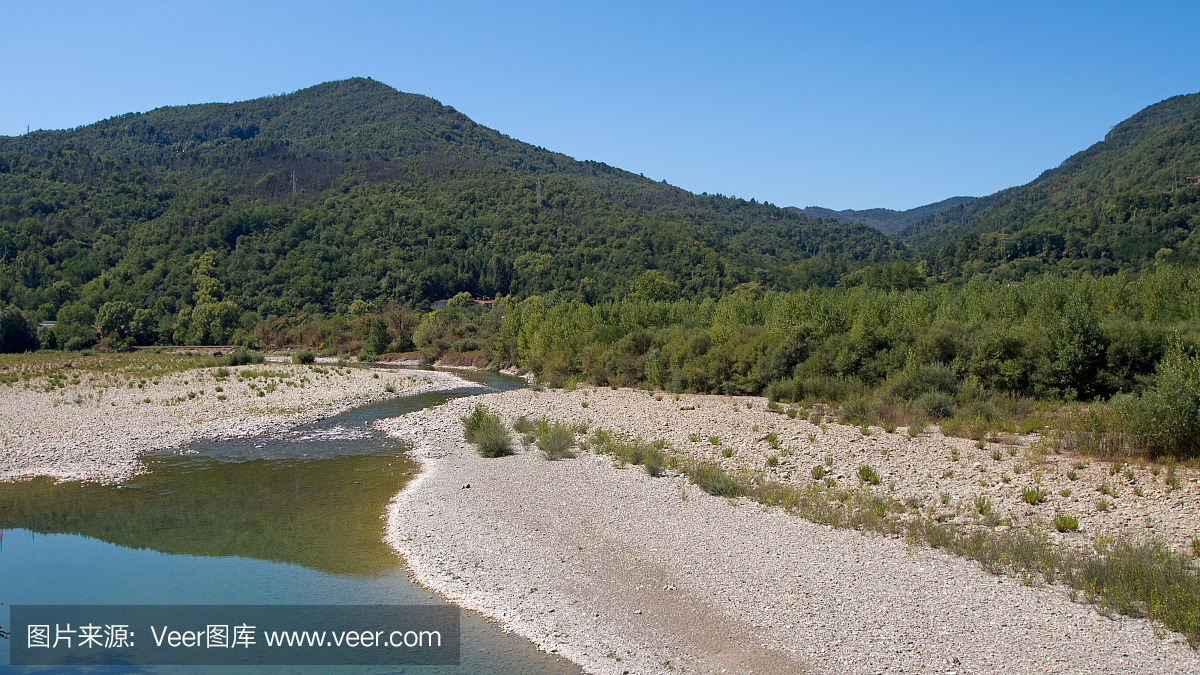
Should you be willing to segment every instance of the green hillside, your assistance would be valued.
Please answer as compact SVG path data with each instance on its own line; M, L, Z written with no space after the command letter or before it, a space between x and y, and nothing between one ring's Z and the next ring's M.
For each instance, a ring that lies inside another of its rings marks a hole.
M816 206L811 206L801 209L797 207L787 207L791 210L818 219L832 219L846 223L861 223L875 228L888 235L895 235L909 226L929 216L970 201L976 198L959 196L904 211L881 208L858 210L849 209L838 211Z
M912 224L900 233L900 238L914 246L925 259L928 273L941 280L967 279L982 272L1003 279L1016 279L1050 270L1108 274L1119 270L1136 271L1163 261L1194 265L1200 257L1200 186L1185 186L1185 177L1200 175L1200 93L1174 97L1149 107L1114 127L1104 140L1071 157L1030 183L953 207Z
M905 258L904 246L867 227L811 219L771 205L689 192L596 162L579 161L509 138L428 97L406 94L369 79L352 79L251 101L170 107L115 117L80 128L0 138L0 300L20 307L32 318L85 320L106 301L124 300L166 326L183 307L227 301L258 316L344 311L358 299L377 307L392 299L417 306L460 293L525 296L555 290L571 298L594 301L624 297L646 270L659 270L654 292L665 297L712 297L747 281L782 290L837 283L845 273L869 264Z

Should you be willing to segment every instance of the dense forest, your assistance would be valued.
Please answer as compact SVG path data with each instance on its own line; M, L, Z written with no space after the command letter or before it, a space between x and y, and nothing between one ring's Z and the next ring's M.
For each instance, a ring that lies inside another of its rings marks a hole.
M714 297L750 280L778 290L835 284L850 270L907 257L904 246L867 227L807 218L767 204L713 195L697 195L595 162L581 162L508 138L427 97L401 93L370 79L354 79L246 102L172 107L112 118L86 127L0 139L0 301L17 306L31 319L87 323L105 302L125 302L150 314L160 339L176 340L169 328L186 308L226 301L237 306L240 316L225 308L219 336L271 316L346 312L356 300L378 307L393 300L419 308L456 294L526 296L555 289L587 302L617 299L633 291L632 282L648 268L661 272L667 296Z
M1104 140L1073 156L1028 184L964 203L925 218L900 231L899 238L914 246L924 260L926 273L937 281L965 281L980 273L1007 280L1021 280L1040 273L1079 271L1096 275L1147 269L1162 261L1192 266L1200 261L1200 185L1187 185L1185 178L1200 175L1200 93L1174 97L1149 107L1114 127Z

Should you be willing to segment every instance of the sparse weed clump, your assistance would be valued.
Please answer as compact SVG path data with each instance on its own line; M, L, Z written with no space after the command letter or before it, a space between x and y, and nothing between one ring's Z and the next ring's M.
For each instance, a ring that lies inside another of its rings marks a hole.
M867 465L861 465L858 470L858 478L863 484L878 485L881 483L881 478L877 471Z
M974 505L976 510L979 515L984 517L989 516L992 512L993 507L989 498L984 495L977 495L974 500Z
M826 469L823 465L819 465L812 467L811 472L812 478L819 481L823 479L826 474Z
M1073 532L1077 531L1079 527L1078 518L1065 514L1057 514L1053 520L1053 525L1056 530L1060 532Z
M1031 505L1037 504L1044 500L1046 496L1046 492L1041 487L1034 487L1027 487L1022 490L1022 500Z

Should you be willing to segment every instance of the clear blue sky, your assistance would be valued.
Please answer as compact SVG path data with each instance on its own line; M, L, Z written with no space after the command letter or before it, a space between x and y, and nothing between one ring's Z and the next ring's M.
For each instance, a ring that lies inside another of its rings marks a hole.
M369 76L402 90L429 95L506 134L582 159L599 160L698 192L705 191L798 206L909 208L956 195L981 195L1024 182L1101 138L1112 125L1162 98L1200 90L1200 2L977 2L679 3L333 3L327 2L81 3L3 1L0 8L0 134L82 125L116 114L175 104L240 100L354 76Z

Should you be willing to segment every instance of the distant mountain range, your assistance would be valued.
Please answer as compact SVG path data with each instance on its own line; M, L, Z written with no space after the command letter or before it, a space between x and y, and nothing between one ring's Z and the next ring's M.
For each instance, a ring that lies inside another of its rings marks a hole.
M810 206L802 209L797 207L787 207L791 210L818 219L833 219L840 222L865 224L889 235L895 235L909 226L929 216L970 201L975 197L954 197L939 202L903 211L881 208L862 210L849 209L838 211L816 206Z

